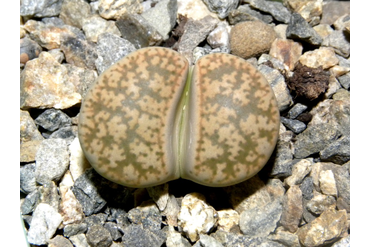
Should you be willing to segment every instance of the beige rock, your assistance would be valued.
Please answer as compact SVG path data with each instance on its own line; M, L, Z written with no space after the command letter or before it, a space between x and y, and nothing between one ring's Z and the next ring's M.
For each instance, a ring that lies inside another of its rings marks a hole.
M279 24L275 26L274 29L277 35L277 38L282 39L286 39L286 32L288 25L286 24Z
M42 141L43 140L30 140L32 141L23 142L21 143L20 148L20 162L30 162L35 161L35 159L36 153Z
M307 206L306 206L309 211L317 215L323 214L322 213L326 210L331 209L335 209L336 205L336 201L334 197L332 196L325 195L317 193L307 204Z
M20 110L20 142L26 142L36 140L42 140L44 139L40 132L38 130L34 121L31 117L28 111L26 111Z
M340 236L346 232L348 228L347 219L347 214L345 210L341 210L337 211L334 209L329 209L324 212L317 218L311 222L301 227L297 232L297 234L302 245L315 247L334 242L339 239Z
M300 189L298 185L293 185L295 186L290 187L286 193L283 200L283 209L280 222L283 227L290 232L293 233L297 231L299 223L300 223L303 213L302 191Z
M219 217L218 224L218 229L226 232L230 232L231 228L238 225L240 218L240 216L238 212L232 209L223 209L225 210L221 210L217 211Z
M332 75L331 75L329 79L329 83L327 91L325 93L325 98L328 99L332 97L341 87L341 86L337 79Z
M337 196L337 190L335 178L333 173L331 170L327 170L325 171L321 171L319 176L320 186L321 189L324 194L328 195Z
M271 56L276 58L283 62L289 69L291 71L294 69L295 65L298 61L302 53L303 48L301 44L292 40L288 39L275 39L271 46L270 52L269 53Z
M285 0L284 3L290 9L294 12L296 12L300 14L304 19L312 25L317 25L320 21L320 17L322 13L323 0Z
M177 2L178 6L178 10L177 14L180 15L186 16L194 20L200 20L207 16L210 16L216 19L218 19L218 18L217 14L211 12L202 0L178 0Z
M117 19L125 13L127 12L140 14L142 11L142 6L140 2L140 0L118 0L114 1L110 0L100 0L99 3L98 8L100 16L106 19Z
M290 186L296 185L300 184L308 173L310 173L312 165L312 162L306 159L302 159L302 160L295 164L292 169L292 175L289 177L285 179L284 183Z
M318 25L313 27L313 28L323 39L327 37L330 33L334 31L331 27L330 25L326 24L320 24Z
M46 24L40 21L30 20L25 23L24 28L26 31L30 33L30 37L43 47L49 50L59 48L64 38L73 36L71 37L77 36L72 32L73 27L65 25L66 26L55 26L51 24Z
M59 212L61 215L63 219L63 223L64 225L76 223L81 223L84 218L84 213L82 207L82 206L76 198L69 186L61 185L60 184L59 190L61 197Z
M345 67L337 65L334 66L329 70L331 74L337 78L349 72L350 72L350 68L349 67Z
M91 167L91 166L85 157L80 145L80 143L78 137L76 137L69 146L70 158L70 164L69 169L71 173L72 177L74 181L81 175L83 174L85 170Z
M231 30L230 35L230 43L231 53L246 59L252 57L257 56L269 51L273 42L277 36L273 28L266 24L262 22L258 21L247 21L236 24Z
M319 66L323 66L323 69L327 69L336 65L339 63L339 59L337 58L333 49L331 48L324 47L320 47L320 48L313 51L309 51L304 53L299 59L300 63L307 66L308 67L314 68L318 68Z
M81 102L81 95L77 91L76 86L71 82L67 76L67 69L56 61L53 56L46 52L42 52L39 57L28 62L24 70L22 71L20 80L21 84L20 90L21 96L20 98L21 102L20 106L24 109L31 108L42 108L40 109L50 108L63 109L68 108L76 104Z
M166 216L166 220L168 225L171 226L177 226L178 224L178 214L180 210L180 206L179 206L175 197L173 196L175 195L169 195L169 199L168 199L166 207L162 213Z
M209 232L217 223L218 217L217 212L214 208L205 203L205 198L202 194L198 193L190 193L185 196L182 201L181 208L178 216L179 224L183 231L192 242L196 242L199 238L199 234L203 233L205 234Z

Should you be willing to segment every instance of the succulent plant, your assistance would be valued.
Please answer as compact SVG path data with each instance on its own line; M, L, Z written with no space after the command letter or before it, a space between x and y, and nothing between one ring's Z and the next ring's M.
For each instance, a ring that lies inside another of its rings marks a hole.
M138 50L126 56L101 74L95 84L91 86L82 103L79 121L79 139L86 157L97 172L111 181L130 187L149 187L180 178L188 179L200 184L214 187L229 186L243 181L253 176L265 165L273 151L277 141L279 126L279 112L274 94L265 78L251 65L243 59L232 55L219 53L203 56L191 67L183 56L169 48L151 47Z

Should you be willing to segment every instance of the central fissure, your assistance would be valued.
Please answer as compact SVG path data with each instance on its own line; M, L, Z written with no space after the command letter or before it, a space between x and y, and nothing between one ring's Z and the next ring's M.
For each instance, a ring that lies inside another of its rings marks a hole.
M186 151L189 144L190 135L189 131L190 127L189 115L191 110L189 102L190 100L190 92L192 84L193 67L190 67L188 72L186 81L179 101L176 108L174 128L173 131L173 141L174 155L175 155L174 159L176 163L177 170L179 171L181 177L182 171L181 167L183 167L187 161L186 155Z

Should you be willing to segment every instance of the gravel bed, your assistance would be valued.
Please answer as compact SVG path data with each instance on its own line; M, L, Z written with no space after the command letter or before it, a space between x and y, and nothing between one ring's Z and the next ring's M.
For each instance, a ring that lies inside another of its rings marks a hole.
M294 0L275 1L257 0L229 1L209 0L97 0L54 0L50 1L30 0L21 2L20 9L20 155L20 212L24 222L27 239L31 246L75 247L164 246L269 246L274 247L293 246L350 246L350 1ZM223 52L238 56L248 61L264 75L275 93L281 117L279 138L274 152L267 164L258 174L246 181L232 186L213 188L180 179L149 188L129 188L114 183L102 177L90 166L81 149L78 137L78 119L81 103L88 89L102 72L129 53L147 46L167 47L177 51L192 63L206 54Z

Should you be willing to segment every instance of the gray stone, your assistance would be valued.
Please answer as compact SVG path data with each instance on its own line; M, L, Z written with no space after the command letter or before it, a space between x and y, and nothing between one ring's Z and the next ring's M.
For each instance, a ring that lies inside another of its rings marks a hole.
M40 146L36 154L36 167L35 174L37 183L45 184L51 181L57 181L63 176L67 169L69 164L69 154L67 144L65 140L61 139L49 139L43 141Z
M169 226L169 231L168 229L167 235L166 246L169 247L189 247L193 246L188 242L188 240L181 235L182 234L178 232L172 227L174 226Z
M287 117L291 119L295 119L297 117L307 109L307 106L300 103L296 103L289 111L287 115Z
M319 23L324 24L333 25L336 20L340 17L346 14L350 14L350 1L328 1L323 5L321 22Z
M64 0L62 6L61 11L59 17L63 20L65 24L77 27L77 28L81 29L85 20L89 18L92 14L91 12L90 5L86 2L83 0Z
M291 142L280 140L279 139L276 147L274 163L271 171L270 175L276 177L283 178L291 175L292 167L298 160L293 161L293 145Z
M76 180L72 190L75 195L77 199L80 203L86 216L99 212L106 204L106 201L101 197L94 184L94 181L90 181L99 175L89 171L93 170L88 170L83 174Z
M26 142L34 140L44 140L44 139L41 134L38 130L34 121L31 117L28 111L26 111L20 110L20 142Z
M279 227L275 233L268 236L268 239L270 239L279 243L283 244L284 246L295 247L301 247L300 243L299 242L298 236L292 233L285 231L281 230Z
M328 99L321 102L310 112L313 117L311 121L303 132L297 136L297 140L295 144L295 151L294 156L297 158L303 158L315 153L322 151L336 140L342 136L349 135L350 129L349 130L350 122L350 114L349 101L335 100Z
M281 122L288 128L294 132L295 134L299 134L300 133L306 129L306 125L302 122L298 120L294 120L282 117L280 117Z
M283 111L289 108L289 107L293 102L292 98L290 94L286 83L285 82L284 76L276 69L274 69L266 65L260 65L259 64L258 69L265 77L269 83L273 90L277 100L279 109L281 111Z
M139 224L143 226L145 230L146 229L155 230L160 230L161 228L162 218L159 211L156 212L148 211L141 210L137 208L133 208L127 213L127 217L130 221L131 222L135 224Z
M28 194L36 190L37 188L37 186L35 174L36 167L35 163L31 163L20 167L20 190L24 193Z
M231 11L237 8L239 1L240 0L221 1L223 0L204 0L204 2L207 6L210 11L217 13L219 18L222 19L226 18L229 15L230 11Z
M116 21L116 25L121 33L122 37L134 45L136 49L151 46L155 46L160 44L163 40L162 35L153 27L150 24L142 15L125 13Z
M78 134L78 127L76 126L65 126L52 133L49 137L49 139L65 139L69 145Z
M314 187L313 186L313 180L311 176L307 176L302 182L300 186L300 190L301 188L303 198L307 200L311 200L312 199L314 195L313 194Z
M85 68L93 70L95 69L95 61L98 56L96 52L96 46L94 43L78 38L71 36L62 41L60 48L65 53L66 60L69 64L74 65L78 67Z
M22 39L20 39L20 63L22 64L26 64L28 61L38 57L42 50L41 46L36 42L26 37Z
M88 243L91 247L107 247L111 246L112 242L112 238L109 231L107 229L100 225L94 225L90 227L89 228L86 234L86 238Z
M20 5L20 15L23 16L29 16L42 17L55 16L59 15L63 1L64 0L21 0Z
M114 34L108 33L104 33L99 35L96 48L98 56L95 62L95 64L99 74L103 72L109 67L121 59L128 54L136 50L135 46L127 40L123 39L118 36Z
M47 109L36 118L35 121L36 124L39 125L45 129L50 131L54 131L62 127L67 125L71 125L71 120L68 115L61 111L53 108L51 109Z
M161 246L166 240L166 233L160 230L156 230L152 231L148 229L144 228L140 225L133 224L125 228L123 237L122 238L122 243L126 246Z
M86 217L84 222L86 223L88 227L90 227L94 225L99 225L103 226L105 222L107 219L108 215L104 213L99 213L97 214L91 215L87 217Z
M193 59L193 51L196 46L206 39L207 35L214 29L218 22L219 21L209 16L207 16L199 20L188 19L184 27L184 32L179 41L178 46L178 52L186 57L190 63L194 62Z
M77 199L80 203L86 216L88 216L94 213L99 213L102 208L106 205L107 201L109 201L112 207L120 205L121 208L125 205L130 205L131 194L127 188L123 186L114 183L100 176L94 169L90 168L85 171L81 176L76 179L73 187L71 188ZM104 198L101 196L104 195Z
M38 190L34 190L34 191L28 194L25 198L21 204L20 209L21 213L24 215L29 214L34 211L34 210L40 201L40 193Z
M32 221L29 229L27 238L29 243L39 245L47 244L50 239L54 234L57 228L62 221L61 215L51 206L45 203L40 203L36 208L33 214Z
M84 21L83 24L82 28L86 36L87 40L95 42L99 41L98 40L98 36L104 33L111 33L120 36L120 33L114 21L108 21L97 15L94 15Z
M119 228L116 223L112 222L108 222L104 224L104 228L106 228L109 232L111 236L113 241L115 241L122 237L122 235L120 231L119 232Z
M322 161L330 161L337 164L343 164L350 160L350 137L348 136L342 136L342 137L338 139L334 142L328 145L324 150L320 151L320 157Z
M350 58L346 59L348 58L344 58L344 57L337 54L336 55L339 61L339 66L346 67L346 68L350 68Z
M332 47L337 54L342 56L345 57L349 57L350 53L350 48L349 35L346 34L342 31L338 31L336 30L332 32L323 40L322 45Z
M303 158L307 157L312 154L317 153L324 149L341 136L340 135L339 131L336 129L334 124L318 124L316 125L312 125L307 127L307 128L304 132L297 136L297 141L296 143L294 156L297 158Z
M230 25L234 25L240 22L247 21L253 21L260 20L268 24L272 22L273 20L272 16L263 14L253 9L249 5L245 4L247 5L241 5L235 10L231 10L228 16L228 21Z
M162 35L163 40L164 40L168 39L168 35L171 30L172 30L176 23L177 13L177 0L164 0L157 2L155 6L144 12L141 16L145 18L150 24L152 26Z
M270 14L274 17L274 19L280 22L287 23L288 23L291 17L291 14L287 8L280 2L271 1L259 0L244 0L242 1L248 3L254 8Z
M219 247L223 247L223 245L218 241L214 238L210 236L202 234L200 234L200 238L198 242L196 243L199 243L199 246L206 246Z
M70 224L66 225L63 229L63 234L64 236L69 238L75 235L82 234L86 232L87 230L87 224L85 223L77 223L75 224Z
M69 238L71 242L72 242L75 247L92 247L88 244L85 234L81 234L83 233L76 235L72 236Z
M59 49L53 49L48 51L49 53L50 54L51 54L58 63L62 63L65 59L64 53Z
M309 43L313 45L319 45L324 41L321 37L308 23L301 15L297 13L293 13L289 22L286 33L287 37L288 38L301 40Z
M347 73L339 77L338 78L339 83L343 86L342 87L348 90L350 87L350 72Z
M277 223L280 219L282 212L282 208L281 201L276 200L261 208L257 207L250 210L246 210L241 213L240 218L239 226L244 235L252 237L265 237L275 230Z

